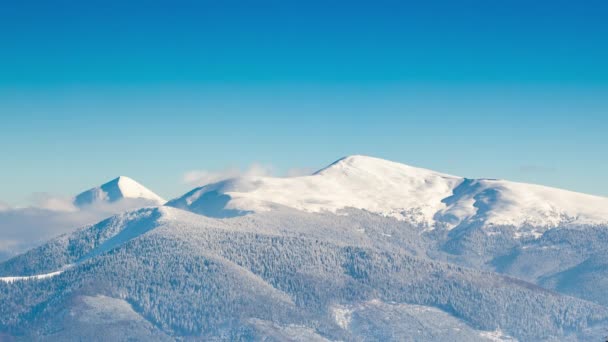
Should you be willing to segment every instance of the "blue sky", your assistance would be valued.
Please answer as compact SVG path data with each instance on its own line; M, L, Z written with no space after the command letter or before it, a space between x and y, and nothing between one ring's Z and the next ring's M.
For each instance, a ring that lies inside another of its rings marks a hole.
M320 168L346 154L366 154L469 177L502 178L543 184L608 196L608 145L606 135L608 128L608 3L604 1L484 1L255 1L182 1L160 2L35 1L1 2L0 33L0 201L23 205L34 191L70 195L118 175L129 175L166 197L174 197L189 189L181 178L186 171L248 166L255 162L272 166L279 175L292 168Z

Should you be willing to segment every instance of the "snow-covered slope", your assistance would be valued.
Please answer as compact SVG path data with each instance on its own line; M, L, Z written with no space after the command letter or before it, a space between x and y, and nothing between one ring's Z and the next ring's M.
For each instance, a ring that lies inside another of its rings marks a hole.
M19 277L12 281L0 283L0 333L31 340L115 339L120 332L134 340L157 340L159 336L171 336L171 340L266 340L398 341L409 340L440 341L483 341L514 338L524 341L554 341L597 340L608 323L608 307L548 291L520 280L429 259L422 253L410 254L408 243L424 243L422 234L382 239L383 233L395 226L395 233L405 230L406 222L354 210L348 215L314 214L293 210L280 210L220 220L168 207L158 207L126 212L62 237L0 265L0 277ZM65 270L51 277L34 277L57 270Z
M249 177L231 179L197 188L177 199L170 201L169 205L209 216L222 217L236 216L251 212L267 211L277 206L284 206L307 212L334 212L351 207L368 211L433 228L440 226L450 229L470 224L537 227L524 233L536 235L543 229L566 224L602 224L608 222L608 198L589 195L536 185L497 180L464 178L366 156L350 156L339 160L311 176L289 178Z
M368 157L354 156L341 159L311 176L291 178L252 177L232 179L198 188L164 206L139 206L54 239L0 265L0 339L49 340L197 340L394 341L411 340L440 341L483 341L494 340L557 341L600 340L608 327L608 260L604 251L608 240L607 199L534 185L484 179L472 180ZM88 198L123 208L128 201L151 200L163 203L134 182L122 177L89 192Z
M74 206L82 207L98 203L109 203L116 202L123 199L135 199L148 201L152 204L161 205L166 202L166 201L153 192L129 177L120 176L98 187L92 188L74 197Z
M310 176L287 178L257 177L247 177L228 180L198 188L167 204L205 214L213 214L218 209L226 210L225 214L217 216L229 216L230 212L267 211L277 204L308 212L335 211L349 207L367 210L385 215L417 222L431 223L434 213L443 208L442 199L449 196L454 188L461 182L460 178L422 169L378 159L359 156L355 156L342 159Z

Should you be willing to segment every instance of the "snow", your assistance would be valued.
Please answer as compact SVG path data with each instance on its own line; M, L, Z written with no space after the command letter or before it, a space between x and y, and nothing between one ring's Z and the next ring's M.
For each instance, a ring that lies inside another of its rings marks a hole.
M287 178L259 177L248 177L232 179L198 188L181 198L170 202L169 205L195 207L204 204L199 202L203 195L215 192L230 197L225 209L241 211L269 211L277 204L308 212L320 212L324 211L335 212L348 207L363 209L399 219L407 219L418 223L431 224L434 213L445 206L440 201L451 194L451 190L459 183L460 178L431 171L369 157L354 156L344 158L311 176Z
M339 306L337 306L332 308L333 313L336 324L343 329L348 329L349 323L350 325L353 310L347 307Z
M499 329L492 331L476 330L458 318L437 308L428 306L402 303L386 302L376 299L347 306L335 306L331 308L336 324L342 329L357 333L363 333L362 340L401 340L424 341L471 341L516 342L517 340L505 334Z
M228 336L268 337L277 340L368 340L473 341L508 340L510 336L526 341L565 337L563 331L579 333L588 325L608 323L608 312L604 306L547 291L520 280L427 259L445 246L440 240L427 244L414 228L395 220L350 209L348 215L314 214L293 210L277 210L228 219L216 219L170 207L157 207L123 213L63 237L0 266L1 275L31 275L35 279L70 263L74 265L69 273L46 281L16 282L9 286L1 284L0 299L11 314L0 317L10 329L28 328L26 337L35 336L50 327L69 336L94 336L107 331L133 332L131 323L152 329L147 319L164 333L180 338L185 334L205 341ZM86 289L88 298L74 299L74 289ZM50 303L49 310L36 310L38 303ZM367 227L365 235L352 233L359 227ZM376 238L387 231L393 235L392 239ZM121 327L115 319L124 314ZM115 296L117 301L97 295ZM60 316L67 311L75 316ZM62 340L53 335L48 340ZM159 340L141 337L136 340ZM528 258L536 264L539 258ZM593 239L600 244L606 239ZM129 315L132 307L137 315Z
M93 204L106 202L110 203L118 201L122 199L140 199L149 201L153 204L158 205L163 205L166 201L162 198L150 190L134 180L125 176L120 176L100 186L88 190L78 195L74 199L74 204L79 207L87 206Z
M496 224L504 224L557 225L564 222L574 222L581 224L603 223L608 222L608 198L600 197L537 185L502 181L485 181L488 187L501 189L501 203L495 207L489 218L488 222Z
M117 233L108 239L80 259L81 262L87 259L104 253L126 243L131 240L144 234L156 227L156 220L160 217L161 213L159 209L153 208L147 208L135 211L123 213L114 217L110 220L102 221L100 228L107 233L110 231Z
M31 338L45 333L48 340L89 339L115 340L128 333L137 340L159 340L158 336L190 337L202 339L241 337L283 340L407 340L494 341L559 339L572 331L573 338L608 323L604 280L606 226L555 229L541 237L541 229L527 229L527 225L583 224L605 220L607 199L540 186L497 180L463 178L369 157L346 157L312 175L292 178L244 177L200 187L167 205L124 212L56 239L0 265L0 302L6 303L0 324ZM135 181L119 178L92 191L91 198L107 201L134 196L147 196ZM475 229L453 231L460 234L421 234L426 228L409 225L404 220L439 229L469 228L462 225L482 223L483 234L466 235ZM539 241L502 239L502 234L540 237ZM515 231L499 226L517 224ZM517 279L492 273L497 270ZM73 289L86 289L85 297Z
M73 267L73 265L67 265L67 266L58 271L48 273L29 276L14 276L0 277L0 282L11 283L16 282L14 281L33 280L41 280L51 278L56 276L62 273L67 269Z
M308 342L327 342L331 341L316 333L315 330L305 326L292 324L286 326L282 326L273 322L256 319L250 319L248 323L252 325L262 333L260 340L267 341L277 341Z
M177 199L170 201L169 205L213 217L227 217L238 216L252 212L263 212L282 206L308 212L326 212L339 213L341 209L352 208L361 209L400 220L435 228L438 224L450 230L460 225L474 224L541 227L517 233L519 237L526 236L540 236L542 230L564 224L603 224L608 222L608 198L589 195L537 185L498 180L480 179L469 179L371 157L355 155L343 158L310 176L286 178L264 177L243 177L231 179L197 188Z
M58 275L62 273L64 271L58 271L49 273L30 276L20 276L4 277L0 277L0 281L8 283L11 283L16 281L27 280L39 280L53 277Z
M498 329L494 331L486 331L480 332L480 336L481 336L490 340L490 341L497 342L517 342L517 340L505 334L499 329Z

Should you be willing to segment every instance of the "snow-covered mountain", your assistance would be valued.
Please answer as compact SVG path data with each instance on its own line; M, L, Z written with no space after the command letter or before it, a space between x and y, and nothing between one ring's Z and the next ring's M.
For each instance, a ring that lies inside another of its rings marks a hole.
M3 207L0 202L0 261L37 246L60 234L71 232L84 225L95 223L114 214L145 207L162 205L166 202L159 196L132 179L124 176L114 179L102 185L83 192L73 197L50 196L42 201L36 206L20 208L16 207Z
M348 156L309 176L289 178L251 177L231 179L197 188L179 198L170 201L168 205L211 216L228 217L246 213L267 211L278 205L308 212L336 212L346 208L361 209L412 223L425 225L432 229L439 226L451 229L464 225L479 224L523 227L515 233L521 236L538 235L548 228L564 225L591 224L604 224L608 222L608 198L589 195L537 185L489 179L468 179L366 156Z
M161 205L165 203L165 200L150 190L134 180L125 176L120 176L112 180L97 187L92 188L77 195L74 199L74 206L83 207L99 203L111 203L126 199L134 199L147 201L154 205Z
M122 340L189 340L352 341L396 341L411 340L438 341L508 341L514 338L527 341L596 339L608 325L608 307L548 291L520 280L430 259L415 249L428 249L419 230L400 221L359 211L343 215L306 213L287 209L226 219L210 218L169 207L158 207L124 213L55 240L0 265L0 331L25 340L117 339Z
M601 340L608 330L608 259L604 250L608 240L608 199L535 185L496 180L463 178L365 156L345 157L310 176L289 178L245 177L205 185L165 204L127 211L62 236L0 264L0 338L23 340L142 340L389 341L556 341ZM141 199L164 202L120 178L86 196L103 201Z

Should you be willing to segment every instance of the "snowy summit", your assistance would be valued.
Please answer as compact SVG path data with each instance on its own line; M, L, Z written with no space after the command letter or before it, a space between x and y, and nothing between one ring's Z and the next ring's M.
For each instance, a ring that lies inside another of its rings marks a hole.
M163 205L124 210L125 203L160 199L134 181L123 176L77 196L81 203L117 203L117 214L54 239L0 265L0 336L52 341L97 339L110 341L245 340L342 341L515 341L599 341L608 324L608 264L605 251L607 225L594 223L608 221L608 199L540 186L496 180L468 179L370 157L350 155L311 175L291 178L242 177L205 185Z
M98 203L112 203L124 199L136 199L148 201L152 204L157 205L161 205L165 203L165 200L150 190L134 180L125 176L120 176L100 186L87 190L74 197L74 206L82 207Z
M259 177L246 177L231 179L199 187L179 198L170 201L168 205L215 217L235 216L250 212L267 211L279 206L287 207L307 212L337 212L342 209L351 208L360 209L433 228L439 225L452 229L458 226L471 224L537 227L527 232L534 235L539 233L538 228L548 228L566 224L599 224L608 222L608 198L589 195L537 185L498 180L464 178L371 157L356 155L343 158L310 176L287 178Z

